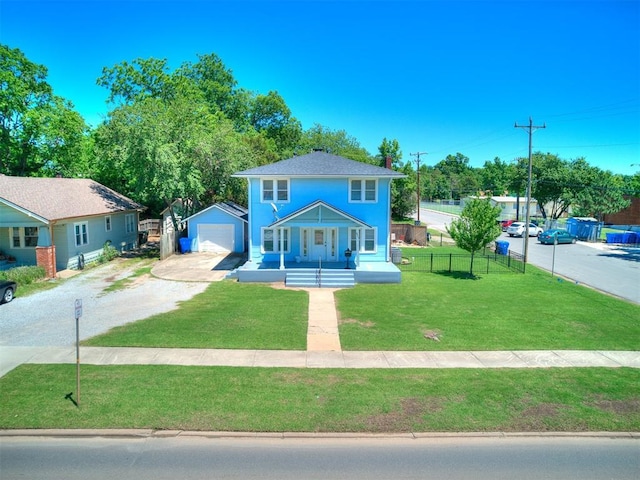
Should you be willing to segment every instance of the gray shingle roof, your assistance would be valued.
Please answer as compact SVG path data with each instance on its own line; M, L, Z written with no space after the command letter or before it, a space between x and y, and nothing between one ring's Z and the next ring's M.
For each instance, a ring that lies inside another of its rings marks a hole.
M126 197L90 179L52 178L18 177L0 175L0 201L4 201L30 212L49 221L64 219L107 214L128 211L145 209L141 205Z
M373 177L402 178L406 175L389 169L351 160L346 158L324 152L317 151L309 154L295 157L270 164L235 173L233 176L246 178L250 177L281 176L337 177L354 176Z

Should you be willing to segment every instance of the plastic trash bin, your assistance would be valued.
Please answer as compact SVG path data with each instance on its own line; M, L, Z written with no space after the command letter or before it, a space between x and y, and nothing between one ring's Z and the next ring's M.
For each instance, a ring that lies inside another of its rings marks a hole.
M180 249L183 254L186 253L191 252L191 239L182 237L184 238L180 238L179 243L180 241Z
M505 241L497 241L495 242L496 246L496 253L502 255L508 255L509 243Z

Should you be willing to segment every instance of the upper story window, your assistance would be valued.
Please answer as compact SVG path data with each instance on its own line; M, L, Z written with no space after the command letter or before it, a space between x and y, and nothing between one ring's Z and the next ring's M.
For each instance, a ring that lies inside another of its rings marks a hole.
M261 185L262 194L261 196L263 202L289 202L289 183L288 179L263 179Z
M105 216L105 231L109 232L112 228L111 216Z
M350 202L369 202L373 203L377 202L377 180L373 179L351 179L349 185L349 198Z

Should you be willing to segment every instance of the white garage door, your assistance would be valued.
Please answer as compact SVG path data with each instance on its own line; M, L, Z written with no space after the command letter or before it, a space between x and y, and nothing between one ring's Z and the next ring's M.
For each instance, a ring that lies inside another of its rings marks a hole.
M229 252L234 250L234 225L230 224L198 224L198 236L199 252Z

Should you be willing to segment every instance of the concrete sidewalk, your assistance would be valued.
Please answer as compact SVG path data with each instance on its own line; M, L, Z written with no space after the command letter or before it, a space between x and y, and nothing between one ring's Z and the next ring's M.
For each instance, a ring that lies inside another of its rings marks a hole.
M383 368L387 369L408 368L424 369L431 368L520 368L623 367L640 368L640 352L630 351L449 351L303 351L157 348L91 347L80 347L80 365L159 365L312 368ZM2 347L0 354L1 376L22 363L45 364L76 364L76 347Z

